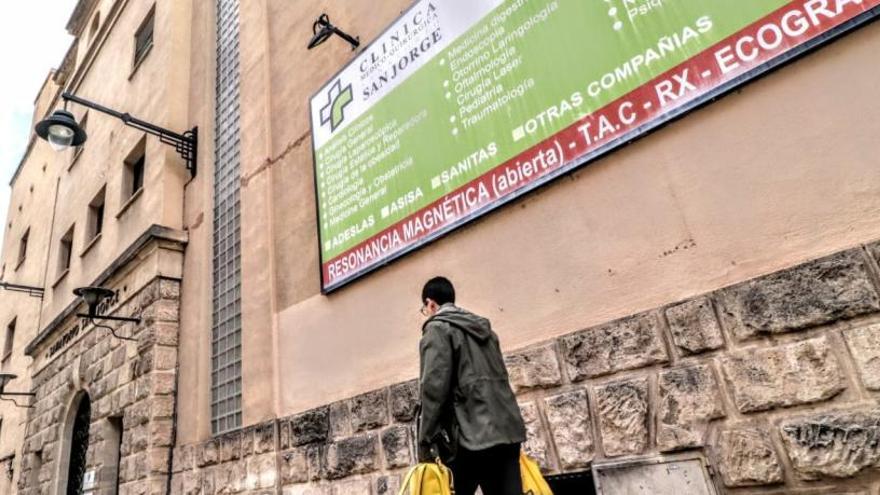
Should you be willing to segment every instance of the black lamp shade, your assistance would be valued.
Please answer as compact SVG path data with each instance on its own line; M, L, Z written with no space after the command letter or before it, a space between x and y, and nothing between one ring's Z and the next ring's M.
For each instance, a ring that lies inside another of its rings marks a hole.
M96 310L97 306L101 301L114 295L114 291L103 287L82 287L73 290L74 295L81 297L88 306L89 308L89 315L96 316Z
M70 112L60 109L53 112L52 115L41 121L35 127L35 131L38 136L50 142L53 147L57 149L62 149L68 146L78 146L84 143L87 139L87 135L85 131L76 121L73 115Z
M327 14L321 14L317 20L313 23L313 36L309 42L308 49L311 49L321 44L334 34L334 30Z
M307 47L309 50L321 44L327 40L333 33L334 35L334 30L330 27L325 25L318 30L311 39Z
M330 22L328 15L325 13L319 16L317 20L313 24L313 36L310 40L307 46L309 50L323 43L333 35L337 35L341 37L351 45L353 50L357 48L360 44L359 39L348 34L339 29Z

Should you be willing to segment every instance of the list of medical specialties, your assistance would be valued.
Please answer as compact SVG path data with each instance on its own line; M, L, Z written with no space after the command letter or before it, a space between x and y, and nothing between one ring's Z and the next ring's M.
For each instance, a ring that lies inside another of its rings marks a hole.
M311 104L323 282L324 290L331 290L526 191L618 146L732 84L738 84L792 51L855 19L877 15L879 0L846 1L722 0L450 0L418 2L312 98Z

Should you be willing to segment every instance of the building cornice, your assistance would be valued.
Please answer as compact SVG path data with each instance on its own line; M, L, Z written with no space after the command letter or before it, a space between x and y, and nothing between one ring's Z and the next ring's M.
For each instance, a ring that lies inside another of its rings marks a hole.
M97 57L97 56L120 17L130 0L116 0L111 6L106 14L105 19L102 23L95 40L85 47L87 51L82 58L81 62L76 66L67 79L67 92L76 93L80 85Z
M14 184L23 167L24 164L29 156L32 149L35 143L35 133L31 131L27 146L23 155L13 175L10 180L9 185L11 188Z
M153 224L142 234L119 256L89 285L94 286L101 286L130 262L136 260L143 249L155 241L165 241L184 246L188 243L188 236L187 232ZM62 311L43 329L37 335L25 348L24 354L31 357L35 356L37 348L44 342L69 318L73 315L81 304L79 300L74 300Z
M76 37L80 34L87 23L92 11L97 4L97 0L79 0L72 13L67 23L66 28L68 33Z
M53 81L55 80L55 74L57 70L55 67L49 70L47 75L44 79L41 85L34 98L34 103L35 107L37 105L44 90L45 90L46 86L50 80Z
M55 70L54 79L55 83L61 88L65 86L69 78L71 72L75 67L75 59L79 44L79 38L74 38L65 54L59 67Z

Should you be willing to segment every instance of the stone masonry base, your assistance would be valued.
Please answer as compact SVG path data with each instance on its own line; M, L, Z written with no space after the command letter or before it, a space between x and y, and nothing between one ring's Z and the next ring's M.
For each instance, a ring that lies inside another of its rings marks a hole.
M61 476L66 472L67 461L58 452L69 451L70 433L64 431L71 421L70 414L80 397L87 394L91 403L88 447L85 462L86 469L95 475L92 495L116 494L117 465L111 460L118 456L119 494L146 493L165 493L172 445L175 399L180 281L171 279L156 278L118 308L118 314L142 316L141 324L113 324L118 334L137 339L135 343L112 338L106 329L90 327L33 376L33 387L36 397L29 413L18 488L21 495L39 495L55 493ZM120 443L113 443L113 422L122 426ZM71 318L64 327L77 326L77 318Z
M706 456L721 493L880 495L880 294L880 244L862 246L697 297L562 336L505 356L528 429L526 449L548 474L588 470L592 463L695 450ZM172 492L184 494L281 493L292 495L382 495L396 493L402 473L414 462L413 429L418 384L411 380L216 438L202 444L176 447Z

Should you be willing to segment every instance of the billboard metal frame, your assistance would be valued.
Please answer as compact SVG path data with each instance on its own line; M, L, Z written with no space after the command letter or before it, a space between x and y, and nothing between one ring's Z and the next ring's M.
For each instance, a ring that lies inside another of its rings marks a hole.
M362 268L343 280L331 285L325 285L323 265L324 261L321 254L323 244L321 231L317 165L315 152L313 111L309 105L309 115L312 149L313 183L316 211L316 226L318 246L318 268L322 295L327 295L428 245L477 219L545 186L559 178L574 173L587 165L648 135L698 109L715 101L736 89L755 81L799 59L857 29L863 27L880 18L880 7L874 7L804 43L710 90L693 100L673 109L649 122L621 135L598 149L584 155L526 186L502 197L409 245L391 254L381 262ZM387 28L377 35L374 41L364 46L357 54L367 51L377 40L381 39L394 23L419 4L415 3L390 22ZM356 55L330 78L310 97L309 101L315 98L328 83L337 77L356 60Z

